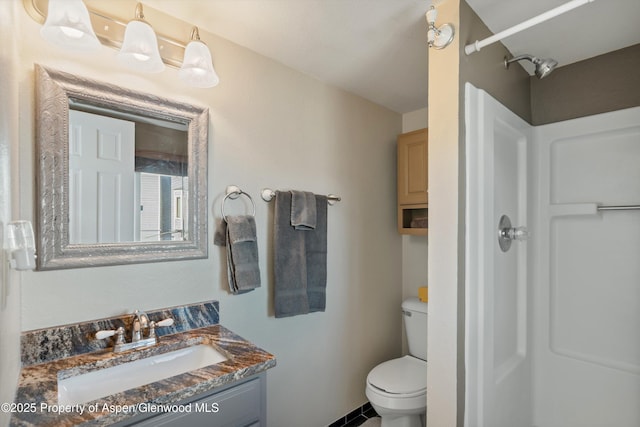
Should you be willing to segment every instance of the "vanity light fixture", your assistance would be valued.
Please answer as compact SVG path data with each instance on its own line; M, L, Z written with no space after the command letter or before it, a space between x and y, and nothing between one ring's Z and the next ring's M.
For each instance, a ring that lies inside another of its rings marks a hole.
M151 26L144 20L144 16L142 4L138 3L136 7L135 18L128 23L126 27L123 43L118 55L119 60L131 68L141 71L153 73L158 73L163 71L165 67L160 56L156 35Z
M433 5L431 5L425 16L428 24L428 48L443 49L449 45L453 41L455 33L454 26L449 23L444 24L439 27L434 26L437 18L437 11Z
M49 0L47 18L40 32L43 38L55 45L63 48L82 51L87 51L96 50L100 47L100 43L96 35L93 30L88 11L82 0Z
M179 75L181 79L191 86L204 88L213 87L219 83L219 79L213 67L211 54L206 44L200 40L198 27L194 27L191 34L191 40L186 47L181 69L179 71Z
M127 13L119 2L90 2L88 7L80 0L21 0L27 12L38 23L44 24L41 33L44 38L60 47L81 50L88 50L92 47L99 48L100 44L119 50L117 57L130 68L140 71L154 73L160 72L165 68L165 64L179 69L179 76L188 85L201 88L212 87L219 83L219 79L213 67L210 50L200 38L199 29L159 11L148 12L153 22L156 17L163 23L163 31L156 33L145 19L142 5L137 2L135 18L130 21ZM189 44L183 43L187 31L186 24L193 28Z
M21 220L19 221L13 221L8 223L8 242L9 250L11 254L10 265L14 269L22 271L35 269L35 240L31 221Z

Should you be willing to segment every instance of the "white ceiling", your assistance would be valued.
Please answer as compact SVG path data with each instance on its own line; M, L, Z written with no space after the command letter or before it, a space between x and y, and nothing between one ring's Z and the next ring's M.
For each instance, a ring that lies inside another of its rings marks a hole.
M400 113L408 112L427 106L427 57L425 12L431 4L431 0L145 0L145 4L165 12L330 84L340 87ZM640 0L597 0L586 5L504 40L505 44L513 54L528 53L541 57L553 57L561 66L607 52L640 43ZM567 0L466 0L494 33L498 32L569 1Z

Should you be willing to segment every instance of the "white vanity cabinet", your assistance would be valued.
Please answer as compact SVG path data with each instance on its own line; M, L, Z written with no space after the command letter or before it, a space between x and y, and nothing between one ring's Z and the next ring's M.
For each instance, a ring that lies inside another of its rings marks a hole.
M266 427L266 374L262 373L203 394L177 403L177 404L189 409L183 412L174 412L158 414L148 414L138 415L125 421L120 422L115 426L159 427Z

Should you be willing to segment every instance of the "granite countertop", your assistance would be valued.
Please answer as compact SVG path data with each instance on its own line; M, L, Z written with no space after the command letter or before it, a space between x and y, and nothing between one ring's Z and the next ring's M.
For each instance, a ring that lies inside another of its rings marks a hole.
M23 366L19 379L17 394L12 410L11 426L48 426L109 425L141 414L153 412L150 406L176 403L213 390L262 372L276 365L275 357L222 326L215 324L162 336L156 346L116 353L109 347L40 363ZM198 344L209 344L228 357L225 361L79 405L58 406L57 381L64 378L191 346Z

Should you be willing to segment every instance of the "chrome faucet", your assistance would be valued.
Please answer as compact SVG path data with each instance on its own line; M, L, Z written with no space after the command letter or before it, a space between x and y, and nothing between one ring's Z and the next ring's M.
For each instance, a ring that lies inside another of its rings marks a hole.
M149 320L147 315L144 311L134 310L134 316L132 325L131 336L131 342L138 342L143 338L143 334L142 329L149 329Z
M131 332L131 342L126 342L124 337L125 331L122 326L114 330L106 330L98 331L95 335L96 339L104 339L116 335L113 352L120 352L132 349L152 346L158 343L158 338L155 332L155 327L165 327L173 325L174 321L171 317L158 322L150 321L146 313L136 310L134 311ZM149 330L146 336L143 334L145 329Z

